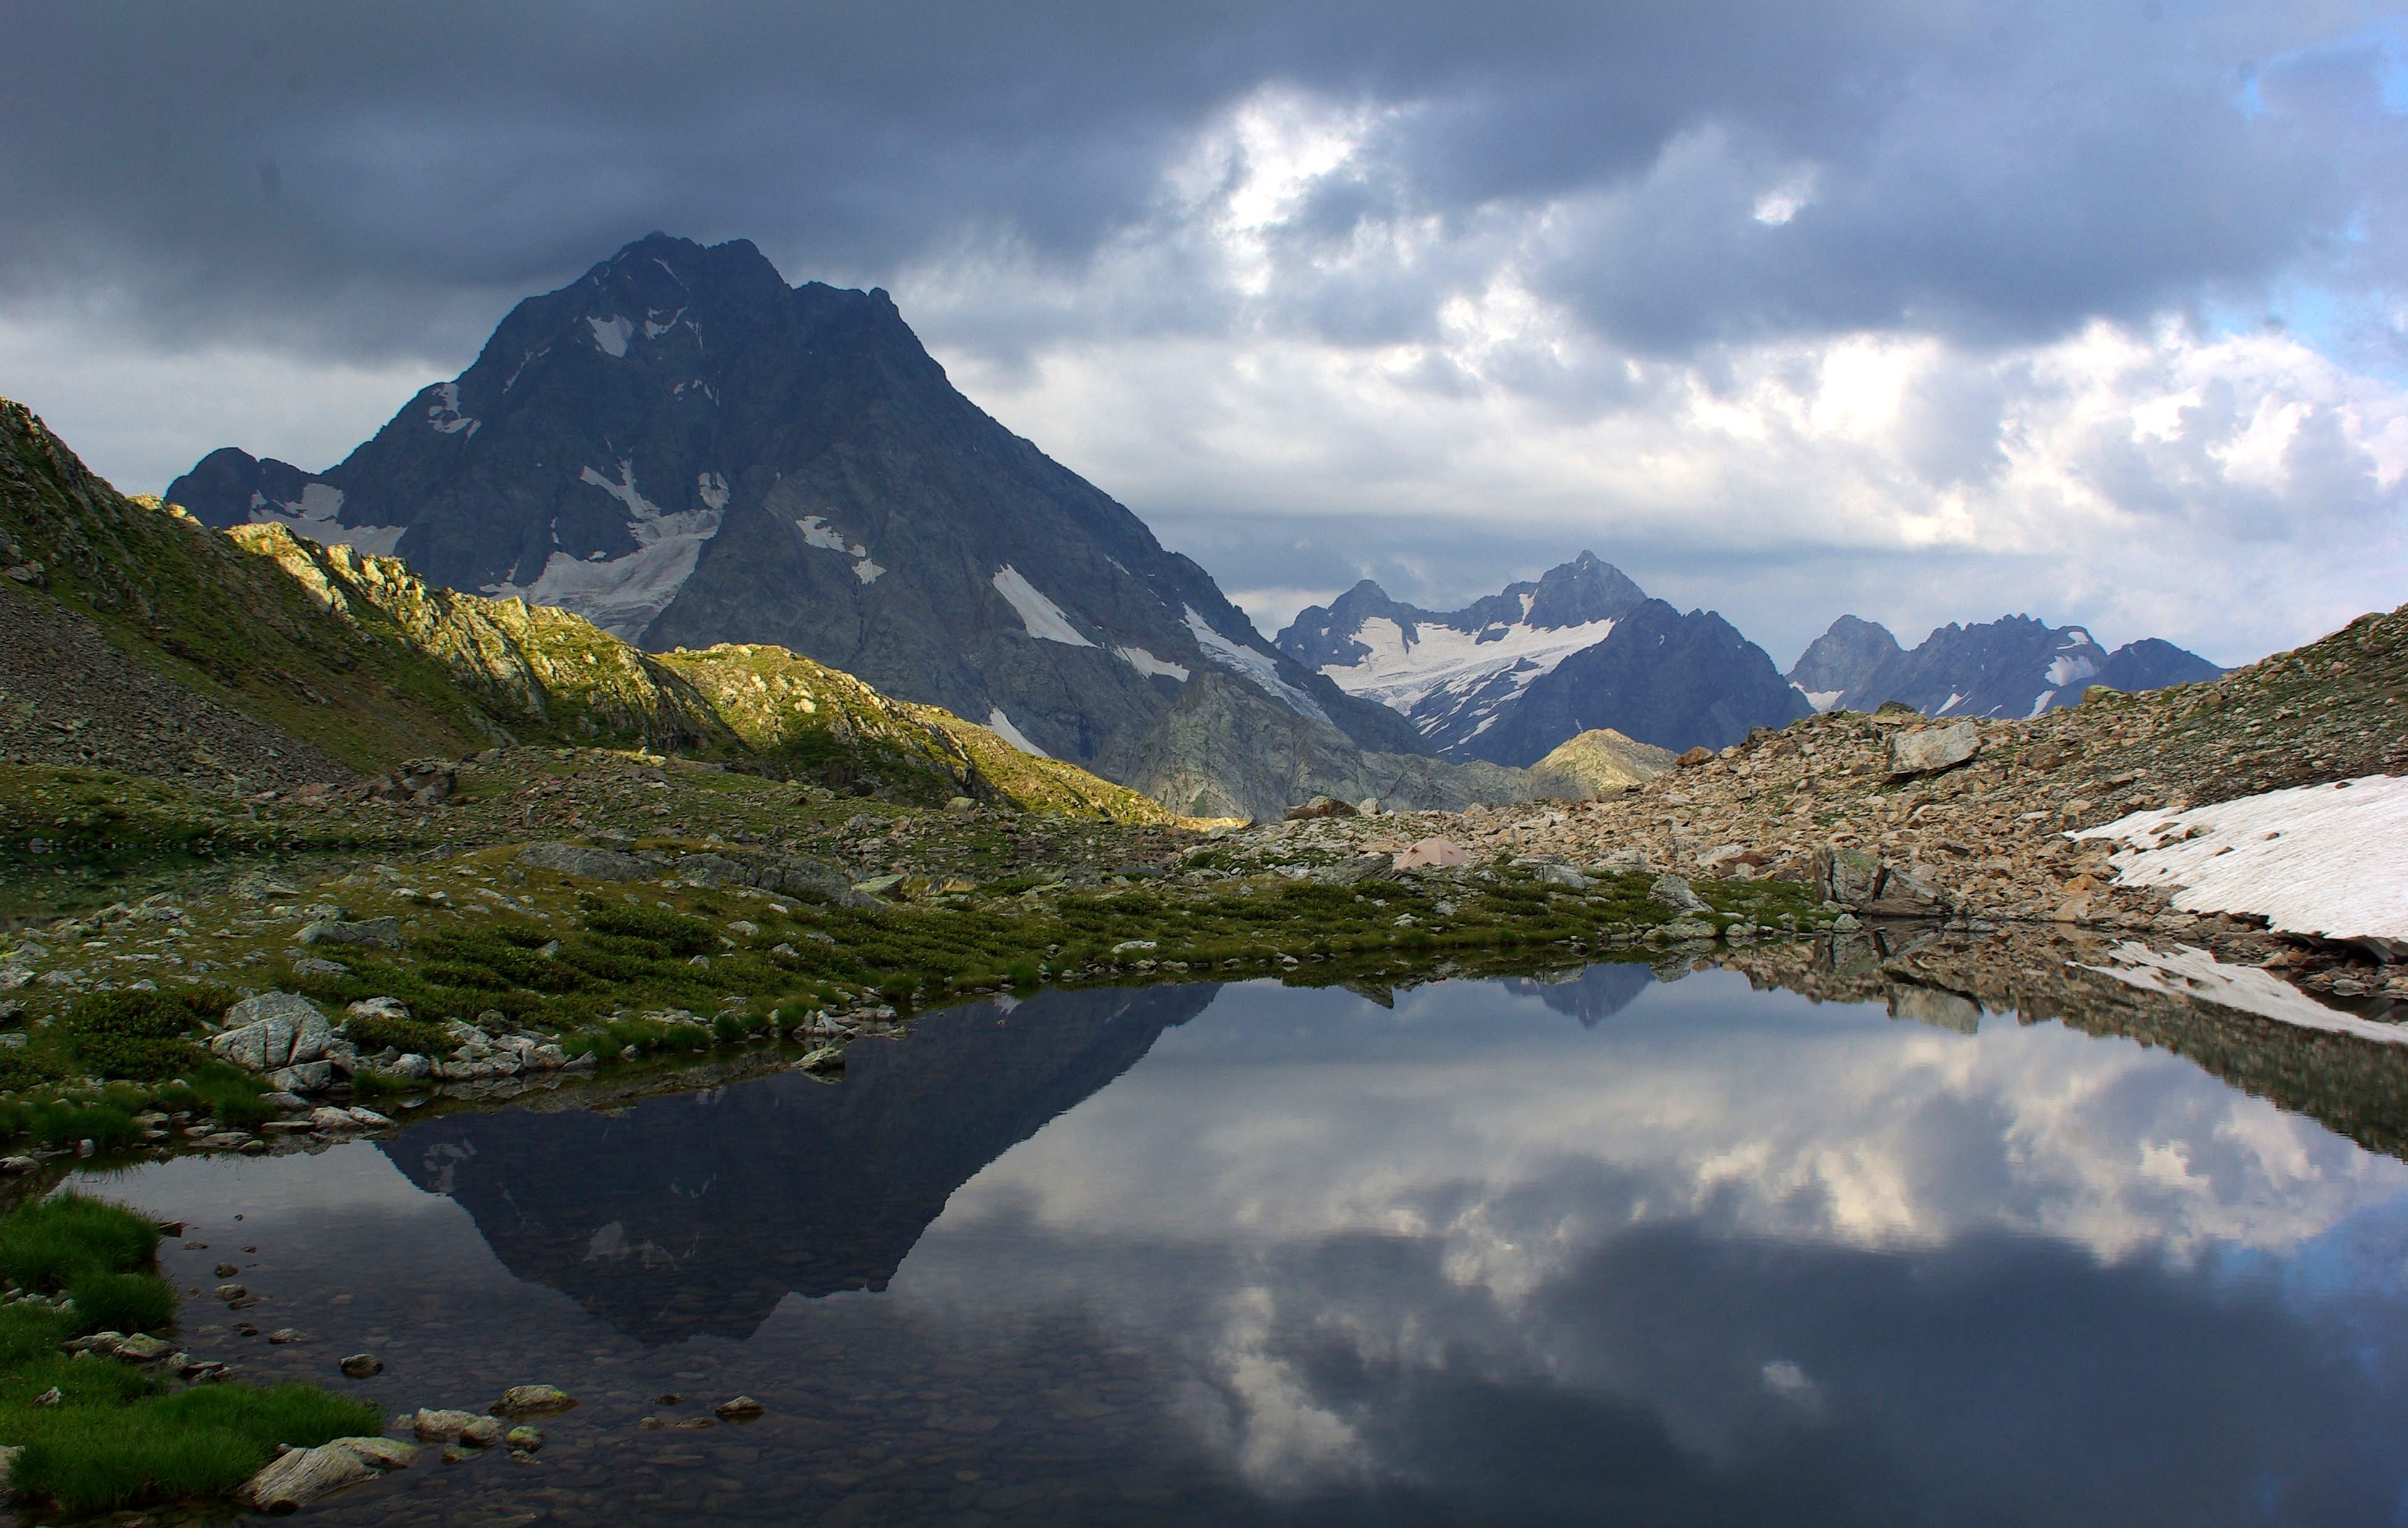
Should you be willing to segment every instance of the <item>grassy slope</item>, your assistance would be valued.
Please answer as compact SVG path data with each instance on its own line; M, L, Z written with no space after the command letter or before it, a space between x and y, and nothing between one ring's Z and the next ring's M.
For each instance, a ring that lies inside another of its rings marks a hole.
M934 708L902 704L845 675L777 648L729 646L654 657L563 611L432 588L399 561L320 546L272 525L213 533L173 507L120 497L20 406L0 399L0 528L45 569L42 592L93 620L120 651L198 692L320 747L357 770L379 771L413 755L459 755L504 740L628 745L750 761L765 769L939 802L956 792L1046 812L1155 822L1168 816L1155 803L1067 765L1020 755L986 730Z

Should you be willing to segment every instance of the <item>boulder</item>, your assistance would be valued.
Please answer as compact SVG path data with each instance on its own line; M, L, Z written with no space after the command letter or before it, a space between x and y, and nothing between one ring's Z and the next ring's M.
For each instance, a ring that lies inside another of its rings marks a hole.
M1814 888L1822 899L1854 909L1862 909L1879 891L1883 869L1880 861L1871 856L1846 846L1834 845L1815 852L1813 873Z
M409 1008L398 999L387 996L380 996L354 1002L346 1008L347 1015L353 1017L362 1017L407 1020L412 1016Z
M252 1072L266 1072L321 1060L335 1038L331 1026L313 1003L299 995L271 991L243 1000L225 1011L226 1030L209 1040L210 1049L221 1058Z
M1970 718L1941 727L1919 728L1893 733L1889 740L1889 773L1892 781L1948 770L1971 760L1980 751L1982 743L1978 727Z
M295 936L296 943L311 946L329 944L371 947L398 951L404 947L398 919L389 915L354 922L323 919L306 925Z
M1713 762L1716 756L1711 748L1700 745L1692 747L1679 756L1675 761L1677 766L1684 769L1699 767Z
M237 1502L274 1515L286 1515L337 1492L374 1479L381 1472L364 1459L360 1453L343 1446L343 1439L314 1448L292 1449L270 1463L236 1492Z
M1874 915L1895 917L1925 917L1942 915L1947 912L1946 899L1939 887L1901 867L1886 866L1878 894L1861 909Z
M1665 874L1657 877L1650 886L1648 895L1651 900L1678 913L1705 913L1710 911L1709 905L1698 896L1687 880L1678 875Z
M1545 863L1533 867L1533 877L1542 884L1559 887L1572 890L1586 890L1589 885L1588 878L1573 868L1560 864Z
M1643 850L1632 846L1609 852L1592 866L1592 873L1610 876L1635 873L1654 873L1655 867L1649 857Z
M579 1402L559 1388L549 1384L527 1384L510 1387L489 1409L496 1416L515 1417L565 1411L575 1407Z
M1338 798L1326 795L1316 795L1303 804L1291 807L1284 814L1286 820L1295 821L1339 817L1353 817L1358 815L1357 809L1351 803Z
M267 1074L266 1081L272 1090L293 1095L303 1095L322 1091L333 1085L335 1069L330 1060L317 1060L275 1070Z
M460 1410L422 1408L416 1412L410 1423L416 1434L423 1442L448 1443L463 1438L470 1429L480 1423L490 1423L494 1420Z

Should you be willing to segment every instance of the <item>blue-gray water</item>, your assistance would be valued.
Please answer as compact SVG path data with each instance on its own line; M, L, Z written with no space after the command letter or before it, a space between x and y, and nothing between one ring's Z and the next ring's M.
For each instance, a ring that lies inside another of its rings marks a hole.
M435 1460L311 1510L324 1523L802 1522L2367 1524L2406 1520L2400 1374L2408 1336L2408 1169L2156 1049L1992 1015L1971 1035L1701 974L1661 986L1638 968L1599 968L1570 986L1454 981L1398 995L1393 1012L1350 992L1248 986L1056 994L925 1016L908 1040L858 1047L841 1086L790 1074L601 1112L519 1109L431 1119L394 1139L301 1158L182 1160L112 1179L108 1189L192 1226L171 1271L200 1292L224 1258L266 1302L240 1318L308 1334L288 1348L234 1336L206 1292L187 1302L194 1350L373 1396L386 1408L482 1406L511 1383L552 1382L581 1397L535 1463ZM740 1391L769 1407L757 1424L645 1432L640 1417L692 1418ZM336 1361L362 1348L385 1359L378 1379L343 1381Z

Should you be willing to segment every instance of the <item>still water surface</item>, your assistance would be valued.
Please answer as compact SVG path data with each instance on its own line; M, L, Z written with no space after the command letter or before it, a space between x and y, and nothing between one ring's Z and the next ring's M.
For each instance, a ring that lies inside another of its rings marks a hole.
M555 1382L581 1398L535 1462L435 1460L310 1510L324 1524L553 1522L2197 1524L2407 1522L2408 1169L2157 1050L1994 1015L1967 1035L1702 973L1661 985L1642 967L1596 967L1573 984L1453 981L1398 995L1393 1011L1351 992L1254 985L1057 993L925 1016L907 1040L857 1046L841 1086L790 1074L620 1109L464 1113L310 1158L179 1160L111 1178L104 1189L189 1222L197 1248L170 1247L194 1351L372 1396L387 1408L482 1406L509 1383ZM233 1336L205 1292L222 1258L266 1302L242 1317L308 1334L291 1347ZM641 1431L640 1418L694 1419L739 1391L768 1405L756 1424ZM337 1360L366 1348L387 1363L374 1381L342 1380Z

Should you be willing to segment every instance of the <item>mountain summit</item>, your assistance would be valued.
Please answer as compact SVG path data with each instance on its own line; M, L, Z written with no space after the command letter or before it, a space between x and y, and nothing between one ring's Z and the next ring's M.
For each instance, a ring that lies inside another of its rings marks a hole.
M1353 695L1378 701L1402 714L1440 757L1528 767L1584 730L1612 728L1641 742L1678 751L1700 744L1720 747L1740 741L1755 725L1783 725L1808 713L1766 655L1713 612L1679 613L1588 551L1532 582L1516 583L1455 612L1432 612L1392 600L1375 582L1362 581L1327 607L1308 607L1276 639L1282 652L1317 670Z
M1165 550L1136 515L999 425L953 388L883 292L789 285L758 249L741 240L711 247L653 233L566 286L518 304L466 372L423 390L338 466L315 473L226 448L209 454L167 493L209 526L274 520L317 541L406 556L434 583L566 608L652 651L727 641L774 643L987 725L1027 750L1082 762L1140 751L1196 688L1245 694L1217 709L1336 728L1332 745L1426 753L1412 728L1271 649L1197 564Z
M1885 627L1844 614L1808 648L1787 677L1818 713L1840 709L1870 712L1885 702L1899 701L1932 715L2028 716L2078 702L2092 684L2129 692L2216 679L2225 671L2200 656L2158 639L2139 640L2109 653L2083 627L2055 627L2028 615L2009 615L1993 622L1940 627L1913 650L1903 649Z

